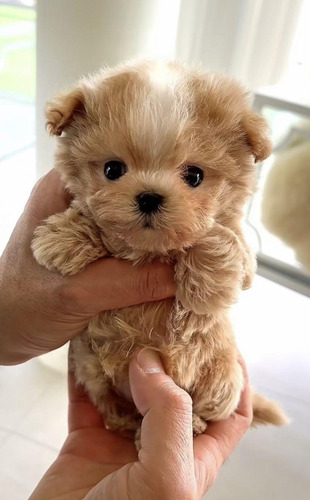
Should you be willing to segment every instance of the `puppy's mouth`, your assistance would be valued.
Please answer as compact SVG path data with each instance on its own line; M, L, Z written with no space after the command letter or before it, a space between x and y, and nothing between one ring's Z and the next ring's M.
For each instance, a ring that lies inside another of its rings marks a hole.
M143 224L143 227L144 229L153 230L155 229L152 222L149 218L146 218L146 219Z

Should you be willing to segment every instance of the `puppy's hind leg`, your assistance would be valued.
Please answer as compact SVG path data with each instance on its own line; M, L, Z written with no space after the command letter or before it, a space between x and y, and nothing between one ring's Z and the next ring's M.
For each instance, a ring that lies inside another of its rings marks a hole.
M206 421L216 421L228 418L237 408L244 382L242 369L234 352L228 350L219 353L206 365L195 388L192 393L194 418L193 422L194 426L194 433L198 434L204 431L206 427Z
M88 342L86 334L74 338L71 343L70 350L70 365L75 374L76 381L84 386L92 402L103 416L105 426L109 429L122 431L129 437L133 438L135 431L140 427L141 418L132 402L127 400L121 395L117 391L113 385L111 379L105 372L101 364L98 354L93 351Z
M106 427L111 430L117 430L122 432L122 434L130 438L136 438L138 430L140 429L142 418L132 402L128 401L122 396L117 393L111 384L102 404L102 410Z

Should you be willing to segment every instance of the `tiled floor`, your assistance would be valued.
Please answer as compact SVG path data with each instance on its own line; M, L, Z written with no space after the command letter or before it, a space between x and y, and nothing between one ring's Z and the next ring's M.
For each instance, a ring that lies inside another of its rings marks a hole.
M26 499L43 473L55 458L66 434L66 402L67 398L65 377L57 372L44 366L40 361L34 360L28 363L14 367L0 367L0 386L1 400L0 423L0 473L4 481L4 486L1 481L1 497L10 500Z
M280 429L262 428L249 432L239 447L224 466L216 483L207 496L208 500L295 500L308 500L310 487L309 470L310 436L309 430L310 380L309 356L310 352L310 340L309 299L257 276L253 289L244 293L232 314L240 347L248 363L252 382L257 389L280 402L293 420L288 427ZM10 500L21 500L27 497L50 463L54 460L66 434L66 394L65 357L63 352L42 361L38 358L18 367L0 367L0 479L2 498ZM50 368L57 364L61 370Z
M247 362L252 383L256 389L279 402L291 418L291 424L285 428L260 428L249 432L223 468L217 482L205 498L209 500L273 500L305 500L309 499L310 483L309 465L310 447L309 419L310 415L310 337L309 299L260 277L256 277L253 289L243 293L240 301L234 309L232 314L238 343Z

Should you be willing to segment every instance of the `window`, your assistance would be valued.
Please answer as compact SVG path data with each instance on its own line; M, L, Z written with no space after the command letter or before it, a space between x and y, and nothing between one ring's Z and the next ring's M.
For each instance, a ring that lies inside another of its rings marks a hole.
M0 2L0 135L0 210L1 214L0 231L0 254L3 249L14 225L24 205L35 178L35 71L36 56L35 41L36 16L35 2L25 1L11 1L9 2Z

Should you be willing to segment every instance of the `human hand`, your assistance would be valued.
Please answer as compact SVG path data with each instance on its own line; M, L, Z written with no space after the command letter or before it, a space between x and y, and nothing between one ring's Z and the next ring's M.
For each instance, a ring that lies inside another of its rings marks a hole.
M143 500L198 500L211 486L215 480L221 466L249 427L252 419L252 411L249 384L245 367L242 362L246 382L237 411L227 420L209 424L205 432L193 439L192 432L192 406L190 396L176 385L165 373L159 357L154 351L143 349L130 362L129 379L132 397L143 418L141 433L141 449L138 455L132 442L105 428L101 416L91 403L81 388L75 386L73 375L69 373L69 435L57 459L46 473L29 500L54 500L59 497L68 500L98 500L102 499Z
M136 267L127 262L112 258L104 258L90 264L81 272L74 276L64 277L56 272L49 271L37 263L33 257L30 246L35 228L52 214L67 210L70 200L56 171L52 170L37 183L16 226L0 261L0 364L16 364L59 347L84 330L90 319L100 311L114 309L169 297L175 294L174 273L173 268L159 263Z

